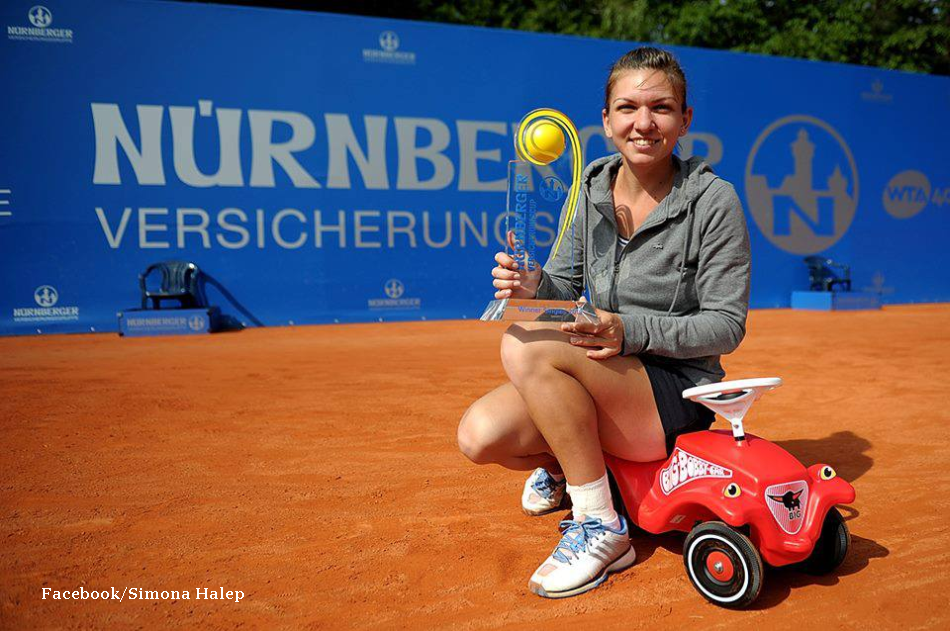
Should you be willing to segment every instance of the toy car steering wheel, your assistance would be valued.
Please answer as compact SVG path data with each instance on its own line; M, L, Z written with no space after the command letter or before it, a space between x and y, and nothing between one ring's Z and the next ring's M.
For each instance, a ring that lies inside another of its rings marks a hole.
M782 385L782 380L776 377L739 380L717 383L694 387L683 391L682 397L700 403L722 416L729 421L732 427L734 437L738 443L744 440L743 418L756 400L760 398L767 392Z

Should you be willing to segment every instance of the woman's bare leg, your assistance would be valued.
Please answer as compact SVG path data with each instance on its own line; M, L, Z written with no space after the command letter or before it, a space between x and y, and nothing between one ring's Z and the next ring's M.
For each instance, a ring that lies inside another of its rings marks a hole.
M523 399L512 383L505 383L474 402L464 414L458 429L458 442L462 453L477 464L495 463L512 470L532 470L541 466L554 473L560 473L560 468L549 447L533 422Z
M596 481L605 474L603 451L634 461L649 461L663 458L666 454L665 439L648 376L637 358L616 356L605 360L587 358L585 348L570 345L569 336L548 324L524 323L510 326L502 341L502 361L508 375L524 402L529 417L560 464L570 483L576 486Z
M665 438L659 421L648 378L639 360L632 357L614 357L607 360L587 359L584 349L570 345L567 336L549 324L520 324L510 328L503 341L503 360L510 375L514 374L535 400L540 398L538 411L545 426L554 424L544 421L561 419L569 436L568 443L581 442L580 455L591 460L591 475L604 469L600 449L630 461L650 461L665 457ZM530 470L540 466L558 474L561 469L552 449L540 431L524 398L514 383L505 383L475 401L464 414L458 430L460 451L477 464L495 463L513 470ZM591 404L596 415L595 434L591 432ZM565 457L576 461L578 453L567 453ZM577 441L579 430L585 435Z

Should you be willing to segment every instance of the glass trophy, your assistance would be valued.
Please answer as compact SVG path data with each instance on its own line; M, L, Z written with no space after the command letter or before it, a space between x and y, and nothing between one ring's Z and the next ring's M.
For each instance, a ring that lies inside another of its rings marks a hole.
M517 261L521 270L535 270L540 266L536 258L536 221L539 212L545 212L558 219L562 205L569 209L551 250L551 257L562 247L570 247L573 256L574 218L580 187L582 164L581 148L576 128L567 116L554 109L537 109L526 115L519 125L515 143L517 159L509 163L507 184L506 229L505 251ZM597 322L598 318L592 306L585 301L522 299L505 298L491 301L481 317L481 321L543 321L554 322L577 321ZM570 140L570 152L565 151L566 140ZM510 232L514 239L507 238Z

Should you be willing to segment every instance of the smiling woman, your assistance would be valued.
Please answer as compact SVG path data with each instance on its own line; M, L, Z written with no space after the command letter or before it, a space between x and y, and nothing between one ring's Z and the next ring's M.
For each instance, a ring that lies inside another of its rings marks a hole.
M722 380L724 374L718 357L735 350L744 335L749 293L749 241L741 206L732 186L716 176L702 158L681 159L673 154L678 142L689 130L693 110L686 103L686 76L670 52L639 47L615 62L606 84L602 127L619 152L591 163L584 172L576 208L562 208L561 219L575 215L573 247L559 249L542 269L522 270L507 253L497 253L493 273L496 298L590 300L598 315L598 323L516 324L507 330L501 345L502 362L510 381L471 404L457 432L461 450L475 463L496 463L516 470L534 470L523 487L522 510L532 516L557 510L569 494L574 517L562 523L563 538L530 579L529 588L541 597L569 597L593 588L636 561L625 520L614 511L603 452L628 460L646 462L667 457L680 434L709 428L713 413L680 397L684 389Z
M630 237L656 205L656 200L664 198L672 189L674 168L670 156L679 139L687 134L692 118L692 108L686 104L687 85L685 76L679 64L669 53L651 48L641 48L630 52L616 62L606 83L603 116L605 133L614 143L629 167L621 168L613 188L618 232L625 240Z

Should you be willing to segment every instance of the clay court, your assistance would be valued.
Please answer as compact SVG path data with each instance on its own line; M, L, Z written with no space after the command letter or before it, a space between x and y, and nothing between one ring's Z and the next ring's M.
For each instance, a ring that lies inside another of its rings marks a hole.
M950 353L950 305L888 306L877 312L752 311L744 344L724 361L730 379L780 375L786 384L755 406L747 430L777 442L805 463L828 462L857 487L857 502L843 511L853 536L853 551L834 575L818 578L770 569L760 598L748 612L726 611L709 604L692 588L682 568L682 536L635 536L638 564L589 594L562 601L542 600L527 591L527 577L556 543L559 514L527 519L518 508L524 474L470 464L455 448L456 421L472 400L504 380L497 349L504 325L462 321L256 329L204 337L124 339L112 334L1 338L2 401L0 628L146 628L542 628L553 623L580 628L787 628L948 628L950 482L947 397L944 384ZM191 590L210 587L244 591L244 600L76 601L42 599L42 587L69 589Z

